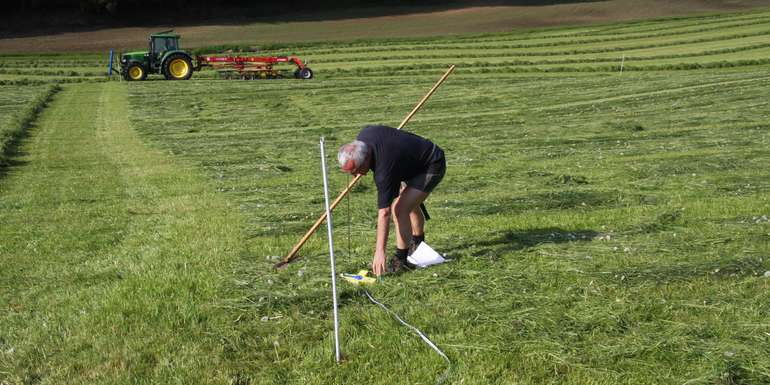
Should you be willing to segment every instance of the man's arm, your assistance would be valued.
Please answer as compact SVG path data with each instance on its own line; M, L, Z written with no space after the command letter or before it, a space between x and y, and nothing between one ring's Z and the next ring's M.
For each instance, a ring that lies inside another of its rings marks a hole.
M375 255L372 264L373 273L378 276L385 272L386 254L386 249L389 230L391 211L390 207L378 209L377 231L376 238Z

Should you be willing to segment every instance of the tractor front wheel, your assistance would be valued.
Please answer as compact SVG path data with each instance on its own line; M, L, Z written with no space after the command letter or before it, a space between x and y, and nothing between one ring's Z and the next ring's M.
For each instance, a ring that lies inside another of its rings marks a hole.
M313 73L311 69L307 67L304 68L300 70L299 70L298 74L300 79L305 79L303 80L312 79L313 77Z
M191 60L184 55L176 54L168 58L164 64L163 73L167 80L187 80L192 76L193 68Z
M123 72L123 76L125 80L130 81L138 81L145 80L147 76L147 70L142 65L137 63L133 63L126 68Z

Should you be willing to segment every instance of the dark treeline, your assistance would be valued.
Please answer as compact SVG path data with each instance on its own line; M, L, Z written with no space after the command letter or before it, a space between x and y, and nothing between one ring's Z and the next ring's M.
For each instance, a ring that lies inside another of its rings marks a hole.
M471 6L506 5L525 5L530 6L563 3L589 2L602 0L386 0L291 0L269 1L226 0L222 1L204 0L17 0L9 3L0 15L0 38L96 28L147 25L182 25L214 20L220 23L260 20L271 22L302 20L327 20L350 17L366 17L396 15L405 13L440 10Z
M419 0L393 0L389 1L377 0L348 0L326 1L302 0L282 0L277 2L234 0L217 1L197 0L165 0L161 1L153 0L20 0L10 3L10 7L16 11L28 12L35 11L60 11L76 12L86 15L125 15L135 14L140 10L144 12L167 12L184 11L193 8L197 10L207 9L211 10L236 7L241 8L282 9L312 9L316 10L332 7L338 9L344 7L357 6L437 4L441 1Z
M538 5L559 3L580 2L576 0L569 1L545 0L453 1L429 0L337 0L333 1L315 0L294 0L266 1L228 0L222 1L200 0L43 0L16 0L6 5L6 9L14 13L55 12L65 12L78 14L82 16L126 16L154 14L203 14L223 9L236 9L252 10L256 12L296 11L300 10L309 11L339 10L349 8L360 8L389 6L436 6L456 4L477 4L481 5L498 4Z

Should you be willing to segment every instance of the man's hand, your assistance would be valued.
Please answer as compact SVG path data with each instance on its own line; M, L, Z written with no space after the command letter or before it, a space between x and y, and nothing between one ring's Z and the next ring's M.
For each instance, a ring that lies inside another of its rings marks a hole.
M386 262L386 256L384 251L376 251L372 263L372 269L375 275L379 276L383 274L387 268L385 268Z
M382 275L385 271L386 256L385 253L389 229L391 211L390 207L378 209L377 234L374 257L372 263L372 271L378 276Z

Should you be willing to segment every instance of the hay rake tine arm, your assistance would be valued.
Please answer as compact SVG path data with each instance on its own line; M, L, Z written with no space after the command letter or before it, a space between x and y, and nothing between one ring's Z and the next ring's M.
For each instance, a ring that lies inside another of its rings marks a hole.
M312 71L296 56L236 56L230 55L226 56L204 55L198 55L196 59L198 71L203 66L213 67L217 71L234 71L241 75L249 73L272 71L274 64L281 63L292 63L297 67L297 71L304 70Z
M296 258L298 252L311 236L320 226L326 218L325 211L308 231L292 249L282 261L275 265L276 268L282 268ZM417 104L409 114L404 119L398 127L398 129L403 128L418 110L425 104L428 99L454 70L455 65L451 65L445 73L422 99ZM330 213L351 190L354 185L362 178L362 175L357 175L339 195L334 201L330 207Z

